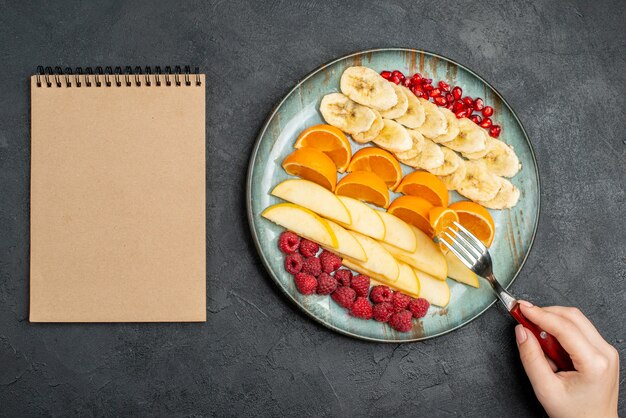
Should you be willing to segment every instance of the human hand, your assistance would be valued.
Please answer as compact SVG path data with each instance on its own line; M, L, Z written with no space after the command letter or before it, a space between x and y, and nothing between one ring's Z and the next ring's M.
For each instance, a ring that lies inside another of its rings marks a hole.
M521 312L531 321L556 338L571 357L576 371L556 372L556 366L546 358L536 337L529 330L518 324L515 329L516 339L522 363L538 399L550 417L617 417L618 388L619 384L619 355L616 349L607 343L588 319L576 308L554 306L541 308L524 301L520 301Z

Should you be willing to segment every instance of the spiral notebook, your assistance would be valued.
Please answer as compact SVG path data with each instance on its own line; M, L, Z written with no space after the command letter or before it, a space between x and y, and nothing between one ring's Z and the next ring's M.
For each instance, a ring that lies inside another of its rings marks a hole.
M40 69L31 78L31 187L30 322L169 322L206 320L205 181L205 76L187 68L139 68Z

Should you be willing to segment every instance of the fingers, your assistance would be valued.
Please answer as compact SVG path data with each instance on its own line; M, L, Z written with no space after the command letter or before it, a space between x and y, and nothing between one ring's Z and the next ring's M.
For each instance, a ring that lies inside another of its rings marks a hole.
M537 393L542 393L552 385L556 384L557 378L550 364L546 358L538 341L532 333L521 325L515 327L516 340L520 354L520 359L533 387Z
M604 349L608 344L600 334L591 322L578 308L557 306L549 306L541 308L547 311L559 315L568 319L577 326L594 346L599 349Z

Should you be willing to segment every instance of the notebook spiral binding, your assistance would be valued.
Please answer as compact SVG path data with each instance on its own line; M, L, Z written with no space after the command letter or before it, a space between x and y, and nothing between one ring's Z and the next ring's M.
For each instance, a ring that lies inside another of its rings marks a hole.
M92 67L86 67L83 72L83 67L77 67L73 70L70 66L64 70L58 66L53 69L49 67L38 66L36 76L36 87L52 87L53 83L58 87L62 87L63 83L67 87L80 87L84 86L89 87L95 86L100 87L104 84L107 88L113 85L117 87L128 86L141 86L142 82L147 86L152 86L152 79L157 87L162 85L162 79L166 86L192 86L192 78L195 78L195 85L200 87L201 83L199 68L195 66L195 72L191 72L190 66L184 66L184 70L179 66L175 66L173 72L171 66L166 66L163 73L160 66L151 67L147 66L143 68L137 65L134 69L130 66L126 66L124 70L118 65L114 69L110 66L103 68L99 66L95 67L95 72Z

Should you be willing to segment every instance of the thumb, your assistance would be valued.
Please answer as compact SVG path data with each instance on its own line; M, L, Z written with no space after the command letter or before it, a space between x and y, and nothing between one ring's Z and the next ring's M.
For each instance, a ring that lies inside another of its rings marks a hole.
M543 352L539 343L533 333L528 330L521 325L515 327L516 340L520 354L521 361L532 385L536 392L543 387L553 385L553 381L557 379L552 369Z

